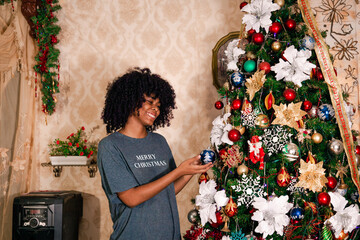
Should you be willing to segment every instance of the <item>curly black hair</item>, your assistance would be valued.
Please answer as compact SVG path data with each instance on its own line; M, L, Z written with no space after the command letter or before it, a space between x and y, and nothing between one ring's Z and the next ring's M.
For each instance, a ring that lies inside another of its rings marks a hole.
M125 74L117 78L108 85L105 101L105 105L103 109L101 117L106 125L107 133L112 133L124 127L130 115L139 108L140 108L145 100L144 97L144 93L148 96L154 94L155 98L159 98L160 104L160 115L157 117L152 126L148 126L147 130L152 131L160 127L168 126L170 125L170 121L173 117L172 110L176 108L175 99L176 96L173 88L167 81L156 74L151 73L150 69L146 68L141 69L141 68L136 67L131 69Z

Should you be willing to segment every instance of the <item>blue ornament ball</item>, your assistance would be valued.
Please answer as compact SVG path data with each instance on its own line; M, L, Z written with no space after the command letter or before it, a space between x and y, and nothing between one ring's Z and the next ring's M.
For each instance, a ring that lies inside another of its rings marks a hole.
M320 119L324 121L328 121L332 119L335 115L335 112L333 106L329 104L321 104L317 110L317 114Z
M315 42L314 38L311 37L307 35L307 36L304 37L301 41L301 45L302 47L307 49L312 50L315 48Z
M253 72L256 68L256 62L253 60L247 60L244 64L244 70L247 72Z
M207 150L203 150L200 154L201 158L200 159L203 165L204 164L213 163L215 160L215 153L214 151L210 149L205 149Z
M290 211L290 218L294 220L302 220L304 217L304 209L303 209L299 207L293 207Z
M244 86L246 79L245 80L245 75L239 72L235 72L233 73L232 73L230 77L232 85L235 87L240 87Z

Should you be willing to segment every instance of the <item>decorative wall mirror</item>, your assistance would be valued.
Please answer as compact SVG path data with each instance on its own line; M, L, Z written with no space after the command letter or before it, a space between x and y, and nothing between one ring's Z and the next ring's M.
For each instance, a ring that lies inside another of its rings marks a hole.
M226 71L227 67L227 59L225 53L226 48L227 50L227 46L231 40L238 38L239 38L240 31L235 31L229 33L225 36L220 39L212 50L212 68L213 80L213 84L217 89L221 88L228 78Z

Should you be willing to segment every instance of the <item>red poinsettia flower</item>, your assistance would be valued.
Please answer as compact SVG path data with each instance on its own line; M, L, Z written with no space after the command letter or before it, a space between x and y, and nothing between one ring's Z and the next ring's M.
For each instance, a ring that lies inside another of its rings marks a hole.
M90 151L90 155L94 154L93 153L93 151Z
M85 127L83 126L80 128L83 130L85 130Z
M72 146L72 143L70 142L67 144L70 146Z
M76 143L76 147L79 148L79 143Z
M80 152L80 156L83 156L84 154L84 152Z

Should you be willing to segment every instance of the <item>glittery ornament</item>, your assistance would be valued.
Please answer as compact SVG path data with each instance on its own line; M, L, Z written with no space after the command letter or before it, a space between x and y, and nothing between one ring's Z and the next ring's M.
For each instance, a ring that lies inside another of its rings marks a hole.
M342 153L343 153L344 149L344 145L343 145L342 141L333 138L329 143L328 146L329 151L334 155L338 155Z
M240 87L244 86L245 80L246 82L245 75L239 72L235 72L233 73L232 73L230 77L231 83L233 86L237 88Z
M311 37L307 35L301 40L301 45L302 47L307 49L312 50L315 48L315 42L314 38Z
M210 179L208 174L206 173L208 172L204 172L199 176L198 181L199 185L201 182L205 182L205 183L209 181L209 179Z
M300 166L299 170L300 174L298 183L294 186L297 187L302 187L306 189L309 189L310 191L317 192L321 191L327 181L327 179L325 176L325 170L323 167L323 162L316 163L306 162L301 159L300 160Z
M200 157L200 159L203 165L204 164L213 163L215 160L215 153L214 151L210 149L205 149L207 150L203 150L200 154L201 159Z
M260 114L256 117L255 121L255 125L258 127L263 129L269 127L270 125L270 121L267 115L263 114Z
M261 33L254 33L252 36L252 42L253 40L254 44L259 45L263 44L263 43L265 39L263 34Z
M329 226L326 224L325 224L322 229L321 234L321 239L326 240L333 240L332 233Z
M264 133L262 136L262 140L263 144L267 150L269 156L282 150L283 148L289 140L292 135L292 134L287 131L282 127L278 125L271 125L271 126L265 129L264 128Z
M282 150L282 152L286 158L290 161L296 161L300 156L300 148L294 143L290 142L286 144Z
M290 211L290 218L293 220L302 220L304 217L304 209L303 209L298 206L293 207Z
M321 104L317 110L317 114L320 119L324 121L328 121L332 119L335 115L335 112L333 106L329 104Z
M237 200L237 206L246 205L247 208L251 205L254 200L255 197L263 197L267 195L267 194L264 190L263 184L261 184L261 181L260 176L255 176L251 174L247 175L246 174L242 174L240 178L241 179L234 179L232 183L231 182L231 187L234 191L238 197Z
M281 50L282 46L281 42L278 41L274 41L271 45L271 47L272 51L277 52Z
M241 232L243 231L240 230L239 231L233 232L231 232L231 240L248 240L248 238L244 235L246 234Z
M264 100L265 107L267 110L271 109L273 104L275 103L275 99L273 95L271 89L269 93L265 98L265 102Z
M197 210L195 209L191 210L190 210L187 216L189 222L193 224L195 224L199 218L199 214Z
M215 108L219 110L223 108L224 106L223 102L221 101L216 101L215 104Z
M319 204L325 206L329 205L331 198L330 200L330 195L326 192L322 192L318 194L317 199Z
M318 116L317 113L318 107L316 106L312 106L312 107L308 112L308 114L310 118L314 118Z
M299 125L298 125L297 121L302 120L302 117L308 114L304 111L300 109L302 104L303 103L300 102L296 103L291 103L287 105L283 104L281 104L278 106L274 104L273 108L275 111L276 118L273 120L272 124L275 124L286 125L290 127L294 128L297 130L299 129Z
M231 198L230 196L229 201L225 207L225 212L227 216L232 217L237 214L238 210L237 206L232 197Z
M255 121L257 114L253 111L249 113L247 113L246 115L244 111L241 111L241 116L242 124L247 127L255 127Z
M285 187L289 185L290 181L290 175L285 167L283 165L279 171L277 175L277 184L281 187Z

